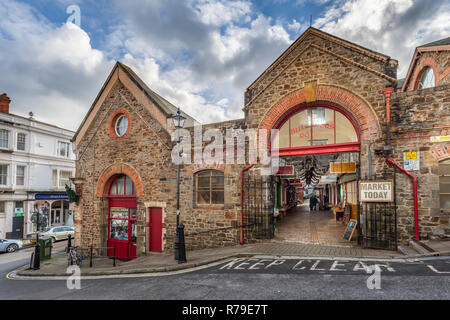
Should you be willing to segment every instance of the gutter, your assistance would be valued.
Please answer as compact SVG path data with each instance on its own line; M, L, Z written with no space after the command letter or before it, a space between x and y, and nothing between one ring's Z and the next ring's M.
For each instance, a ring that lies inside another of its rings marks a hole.
M242 245L244 244L243 233L243 178L244 172L248 170L254 166L254 164L252 164L246 167L241 170L240 179L240 244Z
M387 158L386 161L390 164L396 167L411 178L413 183L414 203L414 208L415 228L415 237L416 241L420 241L419 237L418 206L418 178L403 168L401 167L390 158Z

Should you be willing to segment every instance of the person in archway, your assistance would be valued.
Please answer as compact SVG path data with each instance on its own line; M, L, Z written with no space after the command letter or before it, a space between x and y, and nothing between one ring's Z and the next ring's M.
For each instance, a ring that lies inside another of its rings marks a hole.
M317 199L315 194L314 193L310 199L310 211L314 211L316 210L316 206L318 201L318 199Z

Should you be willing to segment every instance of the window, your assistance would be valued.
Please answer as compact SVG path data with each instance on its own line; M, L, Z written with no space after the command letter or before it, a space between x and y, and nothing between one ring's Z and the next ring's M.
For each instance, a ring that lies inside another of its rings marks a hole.
M0 165L0 185L7 185L8 165Z
M299 111L288 118L279 128L278 134L279 138L278 142L276 134L274 138L274 148L278 147L282 149L287 148L310 147L311 146L340 144L347 143L358 143L358 134L352 122L343 114L337 110L331 108L321 107L309 107Z
M69 143L63 142L58 142L58 154L59 156L68 158L69 156Z
M110 195L119 196L131 195L135 195L136 193L135 187L133 181L128 176L124 175L120 176L118 176L113 182L111 185L110 191Z
M25 166L17 166L16 173L16 185L20 186L24 186L25 174Z
M433 69L431 67L427 67L423 72L422 76L418 85L418 89L420 90L422 89L431 88L435 86L435 77Z
M207 170L199 172L195 175L195 200L196 204L201 205L220 204L224 204L224 173L220 171L214 170Z
M69 171L60 171L59 180L59 187L65 187L66 184L70 186L70 178L72 173Z
M0 213L5 213L5 203L4 201L0 201Z
M0 148L9 148L9 131L4 129L0 129Z
M439 165L439 176L440 196L440 208L443 209L450 209L450 160L442 161Z
M120 137L124 136L128 129L128 120L127 116L123 115L119 117L116 123L116 134Z
M53 170L52 173L52 186L56 187L58 184L58 170Z
M18 133L17 138L17 150L21 151L25 151L26 135L23 133Z

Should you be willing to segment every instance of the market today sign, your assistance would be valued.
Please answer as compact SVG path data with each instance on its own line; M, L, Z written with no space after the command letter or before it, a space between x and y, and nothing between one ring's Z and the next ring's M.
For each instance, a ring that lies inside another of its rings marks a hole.
M393 189L393 180L384 180L382 181L360 181L359 184L360 202L393 202L393 198L394 194Z

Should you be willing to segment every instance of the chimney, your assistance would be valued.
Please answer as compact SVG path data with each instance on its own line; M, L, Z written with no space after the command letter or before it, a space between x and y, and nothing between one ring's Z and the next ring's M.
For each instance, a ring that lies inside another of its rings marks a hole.
M2 93L4 94L0 95L0 112L7 113L9 113L9 106L11 101L9 97L8 97L6 93Z

